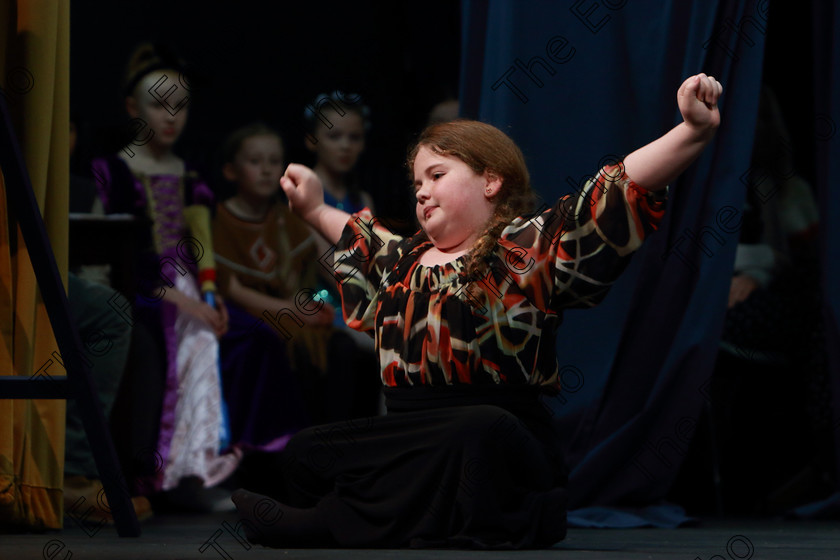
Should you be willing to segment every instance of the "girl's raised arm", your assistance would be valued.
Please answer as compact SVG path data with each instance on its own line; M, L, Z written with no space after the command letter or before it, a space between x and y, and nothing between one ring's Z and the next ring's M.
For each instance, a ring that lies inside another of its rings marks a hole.
M638 185L650 191L662 190L677 178L699 155L712 138L720 122L720 116L717 106L717 102L722 92L722 85L712 77L701 73L685 80L679 89L677 97L678 105L684 121L663 136L626 156L624 162L626 174Z
M320 180L312 170L305 166L293 163L288 166L284 175L280 180L280 184L289 200L291 209L312 226L331 243L336 244L339 240L344 228L351 216L343 211L328 205L324 202L323 189Z

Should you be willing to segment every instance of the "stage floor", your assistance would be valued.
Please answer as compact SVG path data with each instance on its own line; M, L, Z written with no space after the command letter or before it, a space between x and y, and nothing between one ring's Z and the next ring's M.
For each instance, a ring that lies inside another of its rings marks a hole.
M840 555L840 521L786 521L746 519L707 519L695 527L676 529L642 529L620 530L571 529L566 540L547 550L506 552L403 550L374 550L268 549L260 547L246 548L224 528L236 522L234 513L196 516L158 515L142 524L142 537L134 539L120 539L113 527L103 527L98 531L83 529L68 519L64 531L41 534L0 535L0 560L86 560L90 559L147 560L211 559L246 560L267 558L336 559L340 553L341 558L373 560L394 558L423 559L433 556L440 559L484 558L528 560L550 558L568 560L598 559L633 560L641 559L760 560L836 560Z

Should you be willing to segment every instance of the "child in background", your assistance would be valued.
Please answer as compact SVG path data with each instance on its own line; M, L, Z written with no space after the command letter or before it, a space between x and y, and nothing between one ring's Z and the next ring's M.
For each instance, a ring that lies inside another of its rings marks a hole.
M352 178L352 172L365 147L365 134L369 126L369 111L358 95L335 91L330 94L320 94L305 110L304 115L307 133L305 139L306 148L317 156L313 169L323 184L325 203L349 213L355 213L366 207L373 209L373 200L367 192L359 189L357 184Z
M366 210L353 216L325 204L318 176L305 166L291 164L280 182L293 210L338 246L334 261L347 325L375 337L388 415L303 430L288 443L280 479L287 485L274 499L240 489L233 496L249 539L270 546L531 548L550 546L566 535L566 480L561 442L537 396L560 388L554 341L564 308L593 306L603 299L647 234L655 230L664 213L664 189L701 153L721 121L716 104L723 87L715 80L702 74L687 79L678 90L678 103L684 121L662 137L628 155L620 165L607 166L579 193L563 196L555 206L529 219L523 217L533 196L521 150L500 129L475 121L455 121L431 126L421 136L408 162L414 180L419 233L406 239L390 232Z
M349 213L355 213L367 207L374 211L373 200L367 192L359 189L352 176L352 172L365 146L365 134L369 126L368 116L369 110L357 95L335 91L330 94L320 94L305 108L304 117L306 130L305 145L316 157L313 170L319 178L324 188L325 203ZM334 279L328 271L320 270L319 289L327 302L338 306L338 294ZM319 239L319 248L322 254L330 249L328 244ZM335 320L336 327L345 327L341 314L337 314ZM368 341L355 337L364 348L372 351Z
M163 491L160 504L190 511L210 511L225 507L219 498L221 492L209 489L231 475L241 459L238 452L220 453L220 438L223 428L222 405L218 367L218 338L228 329L225 307L213 308L202 300L197 269L201 253L213 253L206 239L199 248L187 224L184 212L192 205L211 206L214 194L196 172L172 151L187 121L187 91L180 82L184 64L160 45L142 44L131 55L124 81L127 111L132 118L134 136L120 153L94 160L92 169L99 182L100 195L107 213L132 213L148 225L137 259L138 287L133 311L139 328L162 349L165 357L162 403L158 381L150 371L131 371L126 374L148 376L149 393L135 398L145 401L137 410L159 411L139 421L159 424L155 446L162 463L144 491Z
M370 126L369 110L359 95L334 91L329 94L320 94L306 108L304 114L306 131L305 142L307 149L315 154L316 158L313 170L319 178L324 188L325 203L348 213L356 213L366 207L374 211L374 203L369 193L359 188L354 172L357 162L365 147L365 135ZM341 411L353 410L353 416L367 416L376 414L381 408L381 392L377 386L366 382L370 378L362 376L345 398L325 405L324 411L334 411L320 417L322 421L338 420L345 416ZM341 313L335 313L334 325L342 330L356 345L361 353L351 349L347 351L371 365L375 365L375 350L371 339L347 327ZM318 293L326 302L336 307L340 304L339 295L332 272L327 266L321 266L318 271ZM322 237L318 236L319 255L330 254L333 249Z
M230 319L230 330L221 340L225 395L230 409L234 440L244 447L267 451L281 450L292 433L311 424L347 418L354 415L352 404L358 351L342 331L333 328L334 309L329 304L319 304L315 289L319 255L316 234L281 201L279 180L284 168L282 139L274 130L261 122L239 128L229 136L224 148L223 177L235 185L236 194L219 205L213 227L220 290L225 297ZM290 358L301 377L298 381L289 370Z
M325 358L326 342L331 331L334 310L328 306L315 313L296 303L296 296L304 286L314 286L317 257L315 237L308 226L278 202L279 180L284 168L282 139L274 130L262 123L255 123L233 131L223 147L223 177L235 186L236 194L218 205L213 224L214 244L218 266L220 291L224 296L230 319L229 330L221 340L221 349L224 390L230 412L233 442L243 448L279 452L293 433L310 424L301 389L291 369L289 356L294 354L294 346L312 349L311 357L317 362Z

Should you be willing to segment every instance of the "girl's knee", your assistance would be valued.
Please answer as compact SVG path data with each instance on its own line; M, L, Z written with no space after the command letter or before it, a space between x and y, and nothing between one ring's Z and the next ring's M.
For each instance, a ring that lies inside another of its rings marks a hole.
M521 424L518 418L503 408L491 405L476 405L462 408L462 412L454 422L455 427L473 435L485 435L496 437L502 431L510 431Z

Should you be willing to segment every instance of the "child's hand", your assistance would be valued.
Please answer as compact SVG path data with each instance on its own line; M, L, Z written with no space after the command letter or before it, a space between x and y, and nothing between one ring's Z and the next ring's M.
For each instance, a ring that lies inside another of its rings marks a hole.
M309 326L320 327L326 327L332 325L335 315L335 308L325 302L324 304L318 312L311 315L305 315L303 319L304 323Z
M212 307L205 302L188 298L184 298L178 302L178 306L181 311L208 324L213 330L216 336L220 337L226 332L228 327L226 319L220 311Z
M746 274L740 274L732 278L728 304L728 309L730 309L739 303L746 300L759 286L758 282L753 278Z
M289 200L291 209L299 215L304 218L313 210L324 203L323 188L320 180L314 172L306 166L292 163L287 168L285 173L280 180L280 184Z
M221 305L221 309L216 309L200 299L195 299L185 294L177 289L169 289L164 292L163 299L177 306L180 311L194 318L201 320L212 328L217 337L221 337L228 329L228 316L226 308L220 297L217 301L217 305Z
M689 127L702 131L713 129L718 127L720 123L720 117L717 102L722 92L722 85L712 77L701 73L685 80L679 89L677 95L678 105L684 121Z
M216 291L215 298L216 308L219 314L221 321L222 330L217 332L217 336L219 338L227 332L229 328L229 324L230 320L228 311L223 299L221 295Z

